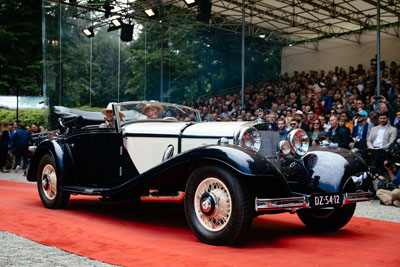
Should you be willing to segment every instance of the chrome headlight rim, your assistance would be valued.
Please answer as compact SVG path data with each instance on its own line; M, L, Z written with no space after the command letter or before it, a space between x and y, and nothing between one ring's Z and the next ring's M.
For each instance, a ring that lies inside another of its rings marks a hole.
M309 139L307 134L304 130L300 129L297 129L290 131L287 136L287 140L290 144L291 149L293 154L299 157L302 157L307 154L307 153L309 149Z
M253 127L247 126L239 129L234 135L234 142L235 144L244 148L249 149L256 152L260 151L261 147L261 135L259 131L255 128ZM251 141L251 145L249 145L249 141ZM250 136L250 140L248 139ZM246 141L245 139L247 139L247 143Z

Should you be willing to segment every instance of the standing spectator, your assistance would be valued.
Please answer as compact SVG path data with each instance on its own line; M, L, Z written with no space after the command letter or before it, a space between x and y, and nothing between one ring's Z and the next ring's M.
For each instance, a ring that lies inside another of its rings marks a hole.
M329 131L328 132L328 137L330 142L330 146L338 146L344 148L348 148L349 146L349 135L345 129L340 127L339 125L339 121L337 115L331 115L329 121L331 125L331 127Z
M16 149L16 165L15 171L18 172L21 168L20 164L21 158L22 156L23 160L23 164L22 168L24 171L24 175L26 175L26 170L28 166L28 150L29 146L32 142L32 135L26 130L25 125L24 123L21 123L18 130L13 137L13 142Z
M0 166L1 170L3 173L8 172L6 165L7 161L8 151L8 146L10 139L8 129L8 123L1 122L0 125Z
M15 123L11 126L10 124L9 129L9 134L10 138L8 146L9 148L9 167L10 165L12 169L15 169L16 166L15 161L15 148L13 144L13 138L18 128L17 124Z

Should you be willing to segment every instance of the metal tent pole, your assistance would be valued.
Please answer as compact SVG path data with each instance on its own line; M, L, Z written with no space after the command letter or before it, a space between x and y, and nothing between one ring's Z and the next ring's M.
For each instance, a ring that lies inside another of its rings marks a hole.
M377 0L377 96L380 96L380 79L381 75L380 66L380 44L380 0ZM377 100L379 100L378 98Z
M241 73L241 90L242 94L241 99L241 108L243 111L244 107L244 87L245 83L244 81L245 77L244 73L245 75L245 0L242 0L242 46Z

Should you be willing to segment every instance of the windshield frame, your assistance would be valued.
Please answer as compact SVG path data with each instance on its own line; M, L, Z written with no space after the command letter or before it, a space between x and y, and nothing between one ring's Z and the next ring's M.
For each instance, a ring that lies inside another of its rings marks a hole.
M118 125L123 125L127 123L139 121L159 121L161 120L166 121L165 118L153 119L149 119L145 118L141 119L132 119L128 120L124 119L120 119L119 116L115 116L118 112L124 113L123 107L126 106L133 106L144 107L149 104L158 105L164 107L164 111L166 107L182 111L183 114L185 109L186 112L186 110L190 112L190 114L194 114L195 118L195 122L201 122L201 118L198 110L193 108L182 105L172 103L153 101L127 101L129 102L114 103L114 113L115 118L117 121ZM142 113L137 110L139 109L134 109L134 111L139 113L141 114ZM173 121L175 120L170 120Z

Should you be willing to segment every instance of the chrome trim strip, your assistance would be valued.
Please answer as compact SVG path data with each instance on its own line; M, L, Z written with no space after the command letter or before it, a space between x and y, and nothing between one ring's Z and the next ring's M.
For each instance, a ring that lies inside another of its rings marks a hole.
M306 208L310 208L310 203L309 201L310 195L306 195L299 197L294 197L271 199L261 199L255 198L255 212L261 211L270 210L288 210L292 212L296 210ZM343 205L348 204L367 201L373 201L373 196L372 198L373 192L359 192L357 193L343 193Z

